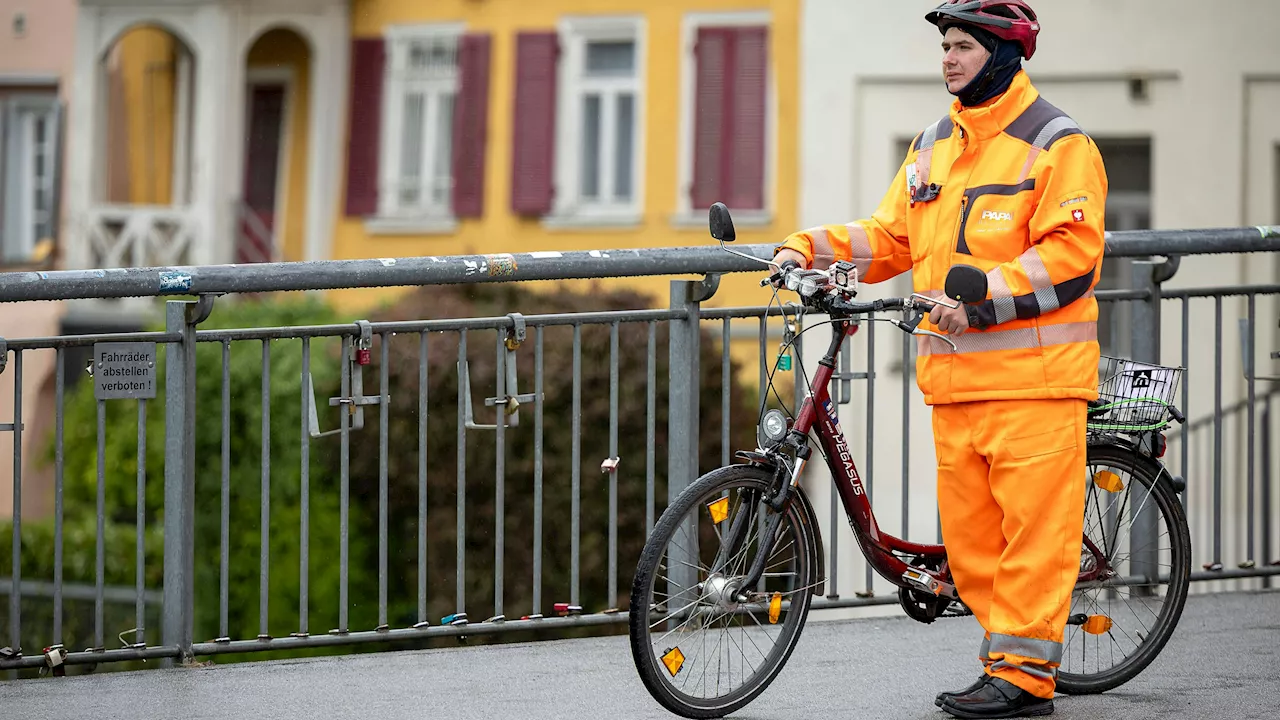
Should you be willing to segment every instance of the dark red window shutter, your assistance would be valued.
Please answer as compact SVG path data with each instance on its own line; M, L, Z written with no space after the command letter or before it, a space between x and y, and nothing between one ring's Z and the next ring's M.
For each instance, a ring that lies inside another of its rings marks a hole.
M767 51L767 29L763 27L700 28L695 53L697 68L693 180L691 190L693 210L705 209L717 201L725 202L731 209L764 209L768 56Z
M733 30L726 28L703 28L699 29L695 49L696 83L694 159L691 199L694 210L706 209L715 202L724 200L723 191L727 184L724 174L723 149L731 140L726 133L725 120L732 112L727 69L732 63Z
M556 124L557 69L559 48L556 32L527 32L518 34L516 49L516 82L514 108L512 190L511 203L516 214L541 216L551 212L554 195L554 159Z
M468 34L461 38L458 55L460 76L459 90L454 109L452 167L453 180L452 199L453 213L458 217L480 217L483 213L489 98L491 38L488 34Z
M351 92L350 101L346 206L345 211L348 216L365 216L377 213L381 116L385 61L385 44L383 38L359 38L353 40L351 56Z

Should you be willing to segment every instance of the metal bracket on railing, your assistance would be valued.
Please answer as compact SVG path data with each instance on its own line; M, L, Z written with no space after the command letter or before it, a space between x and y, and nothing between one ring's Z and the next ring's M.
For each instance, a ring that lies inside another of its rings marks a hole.
M700 283L692 286L690 301L699 303L704 302L712 298L718 290L721 278L721 275L717 273L711 273L704 276Z
M186 320L189 325L197 325L208 319L212 312L216 298L224 293L204 293L197 296L196 302L189 304L186 308Z
M365 396L363 392L363 367L371 364L372 326L369 321L361 320L355 323L360 331L359 338L352 338L353 352L348 355L348 370L350 374L350 395L346 397L330 397L328 403L330 407L345 407L348 413L353 419L348 428L349 432L364 429L364 407L389 402L389 395ZM307 379L308 391L311 396L309 419L309 433L312 438L318 438L340 434L341 428L322 432L319 427L317 405L313 381L310 373ZM348 342L344 336L343 343Z
M518 390L517 351L527 337L527 325L521 313L511 313L507 316L513 322L504 341L505 352L503 357L506 395L498 397L489 397L485 399L485 407L503 406L503 410L498 415L503 421L503 427L519 427L519 409L522 403L534 402L539 398L536 393L520 394ZM469 363L465 359L459 362L459 371L464 399L464 419L466 428L474 430L497 430L498 424L480 424L475 422L472 401L469 368Z
M1280 376L1263 376L1255 375L1254 356L1254 348L1251 341L1250 322L1249 318L1241 318L1239 322L1241 340L1243 375L1245 380L1264 381L1276 382L1280 380ZM1280 352L1272 352L1269 356L1273 359L1280 359Z

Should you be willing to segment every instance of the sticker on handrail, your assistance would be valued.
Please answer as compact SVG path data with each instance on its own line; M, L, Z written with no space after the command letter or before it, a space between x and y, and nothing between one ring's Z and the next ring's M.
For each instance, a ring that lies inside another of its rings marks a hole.
M186 273L174 272L161 272L159 275L159 290L161 294L170 293L185 293L189 292L192 286L192 276Z

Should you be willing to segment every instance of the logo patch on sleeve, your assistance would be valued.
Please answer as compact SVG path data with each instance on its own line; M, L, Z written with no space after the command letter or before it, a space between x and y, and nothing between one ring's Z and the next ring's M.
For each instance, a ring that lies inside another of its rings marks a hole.
M1072 211L1072 216L1075 222L1083 222L1085 218L1084 211L1080 209L1076 209Z

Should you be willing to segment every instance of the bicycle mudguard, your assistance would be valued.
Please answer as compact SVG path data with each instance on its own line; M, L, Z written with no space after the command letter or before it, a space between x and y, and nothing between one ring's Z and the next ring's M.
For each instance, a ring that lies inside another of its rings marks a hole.
M1186 481L1184 477L1172 474L1159 458L1151 457L1149 448L1145 446L1139 438L1118 434L1107 434L1103 435L1091 435L1087 440L1087 447L1112 447L1133 455L1141 461L1151 465L1158 482L1166 483L1176 496L1183 494L1186 489Z

